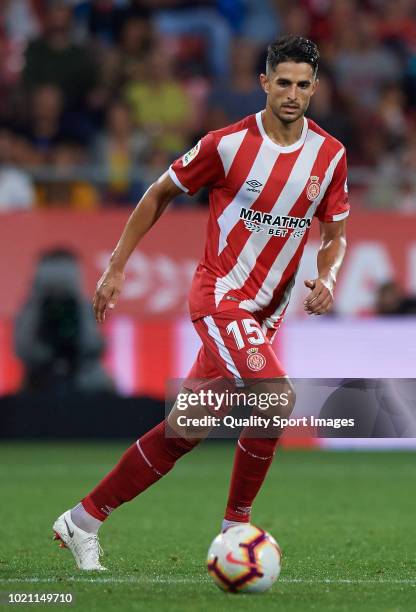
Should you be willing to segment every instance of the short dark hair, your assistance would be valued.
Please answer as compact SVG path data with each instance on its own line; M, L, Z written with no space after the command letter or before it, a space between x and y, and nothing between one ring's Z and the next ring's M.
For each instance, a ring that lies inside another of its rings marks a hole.
M266 72L274 71L279 63L291 61L299 63L304 62L309 64L313 69L314 76L316 76L319 60L319 51L317 45L312 41L301 36L287 35L278 39L269 45L266 63Z

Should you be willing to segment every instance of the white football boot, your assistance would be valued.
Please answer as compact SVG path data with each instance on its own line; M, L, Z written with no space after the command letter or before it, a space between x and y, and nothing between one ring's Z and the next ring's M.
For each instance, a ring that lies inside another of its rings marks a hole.
M87 532L81 529L74 524L71 518L71 513L69 509L59 517L52 526L55 533L54 539L62 541L60 546L68 548L72 553L79 569L84 570L94 570L103 571L108 569L101 565L99 557L104 554L96 534Z

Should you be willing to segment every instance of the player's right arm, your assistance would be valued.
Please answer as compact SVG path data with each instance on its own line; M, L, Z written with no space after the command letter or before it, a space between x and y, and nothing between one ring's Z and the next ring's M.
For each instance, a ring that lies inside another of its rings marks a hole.
M107 307L113 308L121 291L124 279L124 269L129 257L141 239L157 220L174 197L183 192L193 195L203 186L213 185L224 179L224 168L212 133L208 133L189 151L175 161L166 173L161 176L148 190L138 204L128 221L120 239L112 255L108 266L98 283L93 304L96 318L98 322L104 322Z
M93 306L97 322L103 322L106 315L107 308L114 308L123 286L125 266L131 254L140 241L161 215L173 198L184 192L171 179L168 172L165 172L157 181L150 186L139 202L128 220L118 243L110 258L109 264L98 282L93 301Z

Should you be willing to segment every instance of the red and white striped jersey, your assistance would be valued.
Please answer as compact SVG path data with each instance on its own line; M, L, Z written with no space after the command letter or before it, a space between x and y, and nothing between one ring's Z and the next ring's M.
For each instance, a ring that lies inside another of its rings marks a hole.
M347 171L345 150L342 144L309 119L305 118L300 140L289 146L281 146L272 141L264 131L261 111L225 128L208 133L187 153L175 161L169 169L170 177L182 190L192 195L204 186L208 186L210 210L205 251L194 276L190 296L190 311L192 320L226 309L237 306L250 312L267 328L277 328L287 307L299 264L314 216L321 221L330 222L344 219L348 214Z

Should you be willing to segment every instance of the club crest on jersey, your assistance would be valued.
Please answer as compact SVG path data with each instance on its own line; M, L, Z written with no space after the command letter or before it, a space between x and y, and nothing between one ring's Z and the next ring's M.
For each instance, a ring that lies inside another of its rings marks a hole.
M307 188L307 198L312 201L316 199L319 195L321 186L319 182L319 177L317 176L310 176L310 181Z
M187 166L198 154L200 149L201 143L201 141L198 141L198 143L186 153L183 155L182 159L183 167Z
M259 349L256 347L248 349L247 365L250 370L255 371L260 371L265 367L266 363L266 359L263 354L259 353Z

